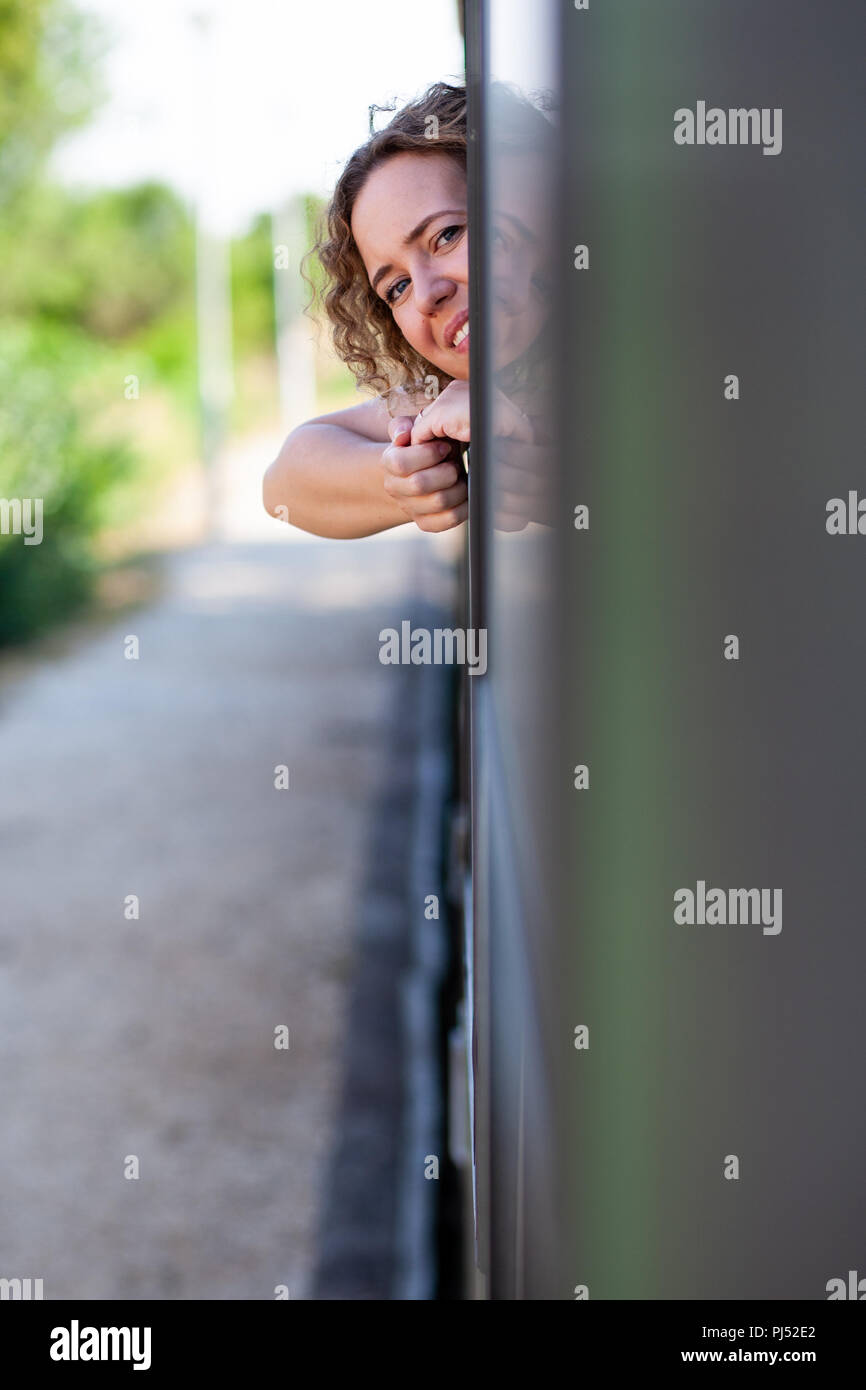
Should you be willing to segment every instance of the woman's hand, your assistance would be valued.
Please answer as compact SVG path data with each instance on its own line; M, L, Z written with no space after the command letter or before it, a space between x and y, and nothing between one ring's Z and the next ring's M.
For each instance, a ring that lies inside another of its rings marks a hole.
M496 442L493 472L494 480L494 526L496 530L510 532L523 531L530 522L551 526L555 525L554 490L552 485L553 465L550 447L546 445L530 445L514 440Z
M413 423L411 434L412 446L423 444L431 440L445 438L463 443L470 443L469 387L468 382L454 380L433 401L422 410Z
M468 515L467 482L458 463L453 460L454 445L430 436L424 443L417 443L412 439L413 419L406 415L389 422L389 432L392 442L383 452L385 492L422 531L434 533L451 529L462 523Z
M546 519L545 478L546 452L538 447L530 419L499 390L495 389L492 397L494 450L496 456L495 477L495 525L498 530L517 531L524 529L530 521ZM429 447L431 442L441 438L470 443L469 387L467 382L454 380L415 419L411 433L411 449Z
M470 443L469 383L465 381L454 380L417 416L412 428L411 445L418 445L437 438L445 438L465 443ZM496 439L514 440L527 444L535 443L530 420L499 389L494 389L492 400L493 414L493 434Z

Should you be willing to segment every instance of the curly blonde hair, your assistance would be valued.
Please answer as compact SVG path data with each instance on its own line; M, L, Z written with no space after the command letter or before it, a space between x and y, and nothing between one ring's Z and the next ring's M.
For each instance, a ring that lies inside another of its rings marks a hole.
M402 108L392 120L353 153L339 179L311 255L317 255L325 273L325 283L312 302L320 302L330 322L335 351L353 372L359 387L378 393L433 373L444 386L441 369L435 368L410 346L395 323L390 308L370 287L366 270L349 226L355 201L372 171L392 156L409 151L426 155L446 154L466 173L466 88L438 82L431 85L420 98Z

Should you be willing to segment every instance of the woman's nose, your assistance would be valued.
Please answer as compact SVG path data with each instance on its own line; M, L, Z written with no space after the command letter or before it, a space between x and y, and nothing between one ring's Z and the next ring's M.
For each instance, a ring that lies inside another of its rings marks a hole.
M527 258L512 257L507 264L494 264L491 282L491 288L499 310L509 316L514 316L524 312L529 308L531 296L531 281L532 267Z
M426 316L430 316L434 314L454 295L456 288L455 282L440 274L428 275L423 272L415 275L416 303L419 311Z

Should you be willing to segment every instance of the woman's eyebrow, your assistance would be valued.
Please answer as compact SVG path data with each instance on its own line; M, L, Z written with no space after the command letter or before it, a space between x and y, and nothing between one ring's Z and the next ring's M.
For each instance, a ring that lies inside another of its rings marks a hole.
M538 237L531 231L529 227L513 214L501 210L496 214L511 223L525 240L531 243L538 243Z
M408 247L423 234L427 227L439 217L455 215L465 215L466 209L446 209L435 212L422 219L403 239L403 246ZM381 279L394 268L389 264L379 268L371 280L371 287L374 291Z

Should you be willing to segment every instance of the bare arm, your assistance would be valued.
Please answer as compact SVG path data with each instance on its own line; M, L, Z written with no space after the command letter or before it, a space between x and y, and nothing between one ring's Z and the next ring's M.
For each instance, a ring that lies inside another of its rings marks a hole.
M467 484L452 443L439 437L412 444L413 419L407 416L390 421L384 404L377 400L312 420L292 431L264 479L264 505L271 514L313 534L342 539L367 536L412 521L422 531L438 533L461 524L467 516Z
M376 400L324 415L297 427L288 437L264 476L263 499L267 512L303 530L331 538L356 538L371 535L407 522L410 518L384 491L383 453L390 443L388 429L389 417L383 402Z

